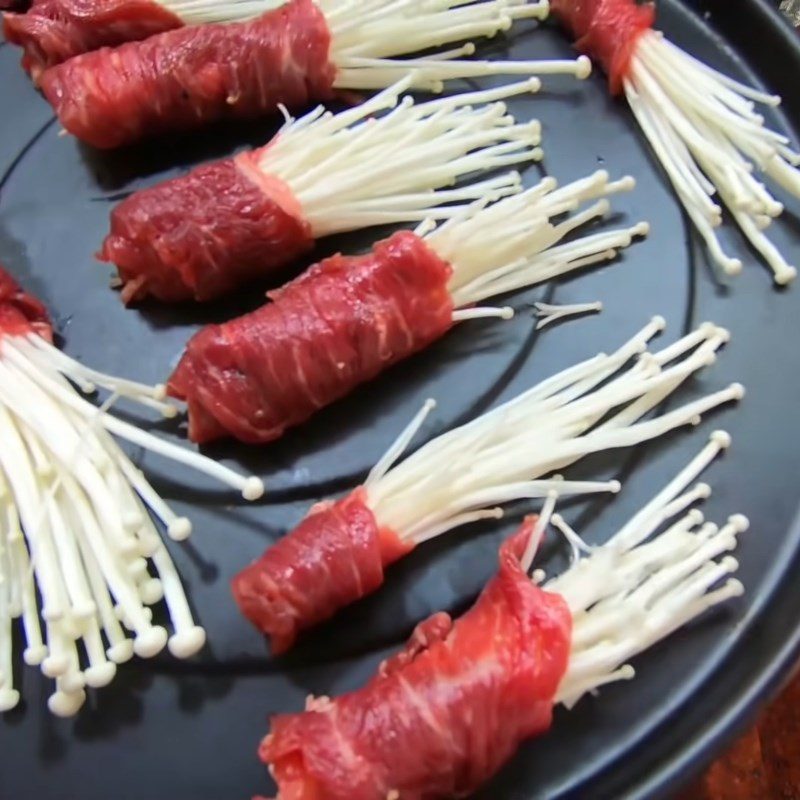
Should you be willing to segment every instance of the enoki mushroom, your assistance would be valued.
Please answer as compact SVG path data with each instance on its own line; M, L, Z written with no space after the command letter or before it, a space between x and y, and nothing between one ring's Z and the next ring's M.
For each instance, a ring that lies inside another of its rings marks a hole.
M573 60L492 61L461 59L475 53L474 38L489 38L509 30L516 21L527 19L545 19L549 3L524 0L479 0L473 3L461 0L315 0L328 24L332 40L330 58L337 69L335 87L354 90L384 88L413 70L413 88L440 91L445 80L501 74L570 74L582 80L591 73L591 61L583 56ZM248 19L283 4L278 0L158 0L187 24ZM465 42L456 48L417 58L398 58L433 48L440 48L455 42Z
M605 217L611 209L607 197L619 192L632 190L636 182L630 176L611 182L607 171L600 170L590 176L559 188L556 179L547 177L530 189L492 205L489 194L426 235L426 240L438 254L452 265L454 272L449 288L456 308L469 307L487 298L543 282L586 267L611 260L636 237L648 235L650 225L644 221L626 229L601 232L561 243L567 236L590 221ZM551 220L580 208L581 203L596 199L592 205L557 222ZM475 312L469 308L459 314L466 315ZM417 232L424 232L428 225L424 224Z
M359 106L334 114L321 107L296 120L289 117L274 141L261 152L257 167L267 177L280 179L289 187L315 237L373 225L446 218L459 213L465 207L459 204L490 194L495 198L519 190L519 176L502 176L452 189L432 190L451 185L466 175L541 160L540 125L536 120L518 124L508 113L504 98L539 91L540 81L532 79L489 90L461 94L416 105L411 96L400 97L412 82L410 75Z
M603 305L600 301L586 303L557 305L541 302L536 302L534 306L539 319L536 326L537 330L541 329L553 323L570 317L592 313L598 313L602 311Z
M241 492L249 501L258 498L265 490L259 478L243 476L199 454L156 437L112 415L105 409L121 396L172 416L176 409L163 401L164 389L108 376L82 366L32 332L0 337L0 619L0 709L9 710L20 700L12 676L12 627L14 619L21 619L25 642L23 660L57 682L48 704L51 711L60 716L75 715L85 700L85 687L105 687L114 677L117 666L134 656L153 657L166 645L174 656L185 659L198 651L206 641L203 629L195 623L179 576L151 514L161 521L172 539L183 540L191 533L191 522L172 511L111 435L207 474ZM73 384L86 393L101 387L112 393L100 409L75 392ZM164 599L174 631L153 622L153 608Z
M436 188L455 183L461 176L541 159L539 122L515 123L501 99L539 89L538 79L417 104L409 96L399 98L409 82L407 78L356 108L334 115L320 107L299 120L290 119L259 160L260 172L286 182L316 237L373 225L422 220L418 231L440 256L455 267L450 289L457 309L498 294L538 283L590 265L611 260L637 236L646 236L650 226L644 221L628 229L603 232L561 244L574 230L609 213L608 196L635 188L635 181L630 175L612 182L604 169L560 188L554 178L546 177L530 190L521 191L519 174L510 173L450 189ZM590 207L557 222L551 221L576 210L588 200L597 200ZM371 115L383 109L392 109L378 118ZM437 228L433 220L448 220ZM494 202L508 195L515 195L500 203Z
M612 355L601 354L555 375L516 398L465 425L436 438L399 464L395 464L432 408L430 401L372 470L365 484L367 501L380 527L393 530L408 544L418 544L469 521L499 514L492 506L528 495L528 483L569 465L592 452L634 445L662 435L680 426L698 424L702 414L722 404L742 398L744 391L739 383L651 419L641 419L677 389L686 379L715 360L717 351L729 338L728 332L708 322L663 350L651 354L646 345L664 326L664 319L656 318Z
M626 662L710 608L743 593L742 583L731 576L739 568L736 558L726 554L735 549L738 535L748 529L748 519L737 513L722 527L706 522L700 509L688 507L711 494L708 484L699 484L689 491L684 491L730 442L727 432L715 431L705 449L658 494L601 547L588 547L557 513L550 521L574 547L573 564L566 572L544 583L545 590L559 594L567 601L573 620L570 661L555 698L570 709L585 695L608 683L634 678L634 670ZM534 535L547 525L549 508L545 508Z
M741 272L741 260L726 254L716 232L722 221L722 208L713 198L717 194L747 238L772 269L776 283L785 285L794 279L796 271L768 238L765 230L784 208L755 174L756 167L793 196L800 197L800 155L789 147L789 138L766 127L763 116L755 110L755 102L774 107L780 103L780 97L759 92L720 73L680 49L658 32L648 31L638 37L630 67L623 80L624 91L637 120L665 170L690 219L705 242L713 259L727 275Z
M530 3L522 1L466 3L462 0L445 0L434 4L408 0L316 0L328 20L332 36L332 60L338 69L334 86L351 89L367 89L385 86L407 73L409 69L415 70L413 84L414 88L440 91L444 80L502 74L569 74L584 80L591 72L591 62L583 56L574 60L486 61L458 59L475 51L471 42L456 49L421 58L394 58L473 37L489 37L509 29L515 20L526 18L542 19L548 14L547 2Z

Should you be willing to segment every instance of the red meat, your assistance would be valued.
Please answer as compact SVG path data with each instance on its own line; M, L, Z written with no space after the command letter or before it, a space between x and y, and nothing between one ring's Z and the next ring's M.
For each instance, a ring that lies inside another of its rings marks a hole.
M654 3L638 4L633 0L551 0L551 11L569 30L576 40L576 47L601 65L608 75L612 93L617 94L622 90L622 82L628 69L639 37L652 27L655 17Z
M30 332L34 332L48 341L52 341L52 326L46 307L36 298L22 291L16 281L4 268L0 265L0 334L15 335L21 335Z
M270 294L274 301L251 313L221 325L209 325L192 338L167 387L171 395L188 403L190 439L198 443L229 435L247 442L268 442L281 436L286 429L303 422L317 411L380 373L384 368L422 349L452 326L452 300L447 287L452 268L414 234L404 230L375 245L370 253L356 257L334 256L318 264L279 291Z
M37 83L43 71L74 56L106 46L115 46L124 42L138 40L183 25L180 19L158 3L151 0L36 0L28 12L23 14L8 13L4 15L3 29L7 40L22 47L24 51L22 64Z
M331 98L335 69L329 61L330 33L324 16L313 0L294 0L286 5L245 22L184 27L114 48L86 53L47 70L41 77L41 87L65 128L80 139L99 148L113 148L153 134L195 128L219 119L250 118L276 110L278 104L301 108L311 101Z
M232 591L241 611L259 630L270 636L273 653L278 654L289 649L300 632L331 617L337 610L377 590L383 582L384 568L409 550L391 531L379 529L373 514L366 504L364 489L358 489L340 501L316 505L298 527L266 551L262 557L243 570L232 581Z
M133 194L114 209L111 216L111 230L97 256L116 265L124 285L122 300L129 302L150 295L165 301L210 300L247 281L293 261L313 245L311 229L290 189L280 180L264 176L255 166L261 150L195 168L186 175Z
M271 766L282 800L433 800L437 798L466 797L498 771L524 740L545 731L551 723L553 700L568 665L571 637L571 615L561 596L540 590L522 570L519 561L535 521L531 517L501 549L499 573L486 587L471 610L454 623L447 614L436 614L418 627L405 650L382 665L377 676L361 689L338 698L310 700L304 713L275 716L271 733L262 742L258 755Z

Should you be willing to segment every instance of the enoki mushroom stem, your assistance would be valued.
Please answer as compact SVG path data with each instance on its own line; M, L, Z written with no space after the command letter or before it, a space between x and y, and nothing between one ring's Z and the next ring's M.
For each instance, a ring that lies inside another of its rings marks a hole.
M1 399L20 416L38 420L40 435L46 439L52 432L45 408L52 405L62 404L79 417L87 421L97 417L101 426L112 433L137 445L188 466L236 489L248 500L256 500L263 494L264 488L261 480L253 476L244 476L201 454L165 441L107 413L98 413L98 409L75 392L62 376L72 379L82 388L95 388L88 381L107 388L115 393L160 409L167 416L175 416L175 407L157 400L164 395L163 387L159 386L148 389L140 384L119 379L86 369L70 359L57 360L54 356L55 351L34 334L24 336L3 338L0 344L0 372L8 381L0 390ZM34 388L45 404L41 407L31 406L25 394L14 391L15 382L20 387Z
M410 96L401 96L413 82L408 75L384 91L360 105L334 115L320 107L298 120L289 118L274 141L262 151L258 168L286 183L301 206L304 218L310 223L315 237L373 225L449 218L463 210L468 203L486 195L497 198L520 190L519 176L514 173L445 190L470 173L495 170L541 159L539 122L516 123L507 113L504 98L539 90L539 80L533 79L489 90L466 93L417 105Z
M331 36L330 60L337 69L334 85L338 88L360 90L385 88L411 72L413 88L439 92L447 80L500 74L511 75L568 74L584 80L591 72L591 61L583 55L573 60L488 61L460 59L476 52L473 39L493 37L510 29L515 22L527 19L543 20L549 12L549 3L520 0L479 0L467 3L463 0L438 0L431 2L416 0L315 0L328 24ZM281 0L157 0L187 24L230 22L249 19L284 4ZM443 48L455 42L464 42L456 48L437 50L421 58L398 58L434 48Z
M452 216L449 220L424 234L428 244L454 268L449 286L455 308L469 307L488 298L537 284L614 258L619 250L630 245L636 236L647 236L649 224L641 222L629 228L601 232L578 238L569 238L574 231L608 214L610 207L608 196L633 189L636 183L630 175L612 182L607 172L600 170L587 177L559 188L555 178L545 178L532 188L494 203L492 192ZM582 204L592 200L597 201L580 211Z
M714 361L716 352L728 339L728 332L709 323L657 353L647 351L648 341L664 327L664 319L656 318L612 355L601 354L562 372L468 424L433 439L402 462L396 464L434 405L431 400L371 472L365 484L369 503L380 525L389 527L409 542L418 543L482 515L495 514L494 506L524 497L545 497L554 490L561 494L582 493L590 487L545 477L596 451L631 446L664 434L683 425L696 425L706 411L744 396L739 383L651 419L642 418L676 390L688 377ZM618 486L594 484L590 491L614 491ZM406 501L410 491L418 500L411 505Z
M427 4L404 0L316 0L328 20L332 36L331 59L338 69L335 86L351 89L372 89L386 86L413 69L413 88L440 91L444 81L456 78L471 78L496 74L569 74L584 80L591 72L590 60L582 56L574 60L502 61L457 60L459 56L475 52L472 41L457 49L421 58L396 58L431 48L478 37L491 37L510 28L515 21L527 18L542 19L549 13L547 2L529 3L519 0L488 0L473 3L451 0Z
M25 642L23 660L56 681L56 690L47 703L53 713L64 717L76 713L86 699L85 687L104 687L114 678L116 666L135 655L153 657L167 645L176 657L190 657L204 645L205 633L194 621L178 573L152 517L160 518L172 539L184 539L191 531L190 521L172 511L111 436L111 432L219 479L254 499L264 491L260 479L244 477L198 454L168 443L108 414L106 409L122 395L171 416L175 409L163 401L163 387L150 387L89 370L31 333L0 338L0 540L0 711L12 708L20 700L12 679L12 628L14 619L21 619ZM101 386L112 393L100 409L81 397L67 378L85 392ZM164 598L174 632L154 623L152 607Z
M600 301L587 303L556 305L540 302L534 304L538 318L539 318L536 326L537 330L541 329L553 323L570 317L592 313L598 313L602 311L603 305Z
M755 102L776 107L780 98L757 91L716 71L684 52L658 33L650 31L642 35L638 40L624 88L629 103L644 133L660 161L687 213L706 244L713 259L725 273L732 275L741 271L742 261L725 253L716 231L722 221L722 210L714 195L726 206L743 233L770 267L778 284L788 284L796 275L796 271L768 238L765 231L773 219L782 213L783 207L755 175L755 167L795 197L800 197L800 154L791 149L788 138L764 126L764 117L755 110Z
M723 527L704 522L703 514L696 508L682 514L693 501L711 494L708 485L700 484L703 489L678 496L731 441L725 432L715 432L705 450L603 546L588 548L557 514L551 522L566 535L579 558L567 572L544 584L545 590L557 593L565 599L573 616L572 648L568 668L557 693L557 701L571 708L583 695L611 682L633 678L634 670L626 662L710 608L743 593L742 583L729 576L738 569L738 561L727 553L735 549L738 535L750 526L743 515L733 515ZM652 535L667 526L660 534Z

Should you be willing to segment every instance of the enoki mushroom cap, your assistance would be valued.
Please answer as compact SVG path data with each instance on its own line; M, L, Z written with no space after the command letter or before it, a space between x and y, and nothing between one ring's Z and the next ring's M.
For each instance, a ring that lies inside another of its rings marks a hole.
M19 692L8 687L4 687L0 689L0 712L6 712L12 709L18 705L20 698Z
M194 655L202 649L206 641L206 634L204 629L199 626L193 626L192 628L178 632L171 636L168 643L170 653L177 658L182 659L186 659Z
M254 501L261 498L264 494L265 488L263 481L256 476L249 476L245 482L242 492L243 498L249 501Z
M139 593L142 601L148 605L153 605L159 602L164 597L164 591L162 583L158 578L151 578L138 585Z
M703 511L697 508L691 508L687 513L687 517L693 524L698 525L702 524L705 520L705 515Z
M192 525L191 520L186 517L179 517L170 522L167 529L168 534L171 539L177 542L185 541L192 534ZM247 497L248 488L246 484L243 494L246 499L257 499L258 495L255 497ZM264 488L262 482L261 487L261 493L263 494Z
M134 654L134 642L128 638L108 648L106 652L107 657L116 664L121 664L130 660Z
M72 694L78 693L84 689L87 684L86 677L84 673L80 671L71 671L61 677L61 684L65 692Z
M774 281L779 285L787 285L795 279L797 275L797 270L794 266L789 266L775 271Z
M136 636L133 647L135 654L141 658L151 658L158 654L166 646L168 638L168 634L165 628L161 626L153 626L143 631Z
M70 667L70 662L67 654L54 654L50 653L41 663L41 671L46 677L55 678L63 675L67 673Z
M25 663L30 666L38 666L48 657L48 647L42 644L40 645L26 647L23 653L23 659Z
M86 698L86 694L83 690L73 693L69 693L59 690L49 697L47 702L49 710L56 716L64 718L74 716L80 709L84 703Z
M711 496L712 490L710 485L706 483L699 483L696 487L696 491L698 499L706 499Z
M101 688L110 684L115 676L117 669L116 664L112 662L104 662L104 663L91 666L84 671L86 685L93 688Z
M735 382L730 385L729 390L731 394L734 399L739 400L743 399L746 393L745 387L741 383Z
M710 439L722 449L726 449L730 447L732 439L729 433L723 430L717 430L711 433Z
M729 524L733 525L737 532L746 532L750 526L750 521L744 514L735 514L728 518Z

